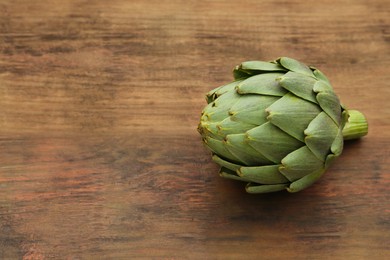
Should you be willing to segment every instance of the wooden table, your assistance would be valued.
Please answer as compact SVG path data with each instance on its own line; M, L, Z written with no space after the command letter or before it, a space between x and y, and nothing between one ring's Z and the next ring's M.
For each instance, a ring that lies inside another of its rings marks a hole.
M182 1L178 0L128 1L52 1L2 0L0 7L0 259L387 259L390 254L390 103L390 6L387 0L353 1L254 1ZM217 165L211 161L209 152L204 148L196 130L206 91L232 80L231 69L244 60L271 60L280 56L289 56L317 66L328 75L344 104L365 112L370 124L369 134L361 140L347 143L343 154L318 183L297 194L279 193L260 195L249 195L244 192L244 184L219 178Z

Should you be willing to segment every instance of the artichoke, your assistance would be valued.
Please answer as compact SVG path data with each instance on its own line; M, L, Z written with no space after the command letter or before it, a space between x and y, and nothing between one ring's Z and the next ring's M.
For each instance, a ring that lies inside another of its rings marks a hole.
M341 104L326 76L316 68L308 66L294 59L283 57L271 62L257 61L247 61L235 67L233 71L234 81L210 91L206 96L208 105L203 110L198 128L204 143L213 153L213 160L221 166L220 175L224 177L247 182L246 191L250 193L264 193L285 190L292 192L297 192L309 186L319 179L329 166L342 152L344 140L359 138L367 134L368 128L367 122L363 114L355 110L348 110Z

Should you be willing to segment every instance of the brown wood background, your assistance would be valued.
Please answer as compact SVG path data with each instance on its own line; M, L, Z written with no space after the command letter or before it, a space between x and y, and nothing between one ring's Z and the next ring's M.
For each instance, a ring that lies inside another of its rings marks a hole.
M208 1L161 0L57 1L0 0L0 259L293 259L388 259L390 252L390 105L390 4L387 0L295 1L274 0ZM211 161L209 152L203 147L196 128L207 90L232 80L231 69L244 60L271 60L280 56L289 56L318 67L328 75L344 104L365 112L370 124L369 135L362 140L348 143L341 157L317 184L297 194L279 193L264 195L249 195L244 192L244 184L222 179L217 176L218 167Z

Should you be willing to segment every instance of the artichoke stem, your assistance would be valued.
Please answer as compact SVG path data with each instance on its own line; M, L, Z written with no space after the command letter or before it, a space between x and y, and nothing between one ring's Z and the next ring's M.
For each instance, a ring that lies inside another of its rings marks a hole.
M366 119L364 115L360 112L356 110L348 110L349 117L342 131L343 137L344 140L348 140L357 139L362 137L366 135L368 131L368 124Z

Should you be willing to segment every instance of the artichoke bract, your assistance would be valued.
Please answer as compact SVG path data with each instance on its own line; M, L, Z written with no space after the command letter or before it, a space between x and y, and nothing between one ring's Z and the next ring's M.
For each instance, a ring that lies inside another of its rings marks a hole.
M246 191L250 193L264 193L285 190L292 192L297 192L309 186L319 179L333 161L342 153L344 140L359 138L367 134L368 128L367 121L363 114L355 110L348 110L341 104L326 76L316 68L308 66L294 59L283 57L271 62L257 61L247 61L235 67L233 71L234 81L211 91L205 96L208 104L203 110L198 128L204 143L213 153L212 159L221 166L220 175L224 177L247 182Z

